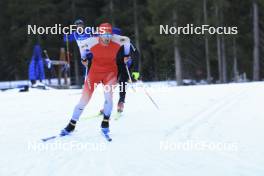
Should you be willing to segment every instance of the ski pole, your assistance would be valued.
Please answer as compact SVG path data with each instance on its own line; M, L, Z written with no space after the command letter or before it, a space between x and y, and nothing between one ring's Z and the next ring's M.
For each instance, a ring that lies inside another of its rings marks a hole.
M70 53L69 42L69 38L67 37L69 37L67 33L66 35L66 51L67 65L66 69L64 75L65 73L66 79L68 75L69 78L71 78L70 69ZM66 81L66 84L68 84L67 78L65 81Z
M85 75L85 80L86 82L88 71L88 66L86 66Z
M128 74L129 78L129 82L132 83L131 75L130 74L127 64L125 64L126 66L126 70Z
M88 68L89 62L87 59L87 63L85 73L85 81L84 82L86 82L86 80L87 80L89 90L90 88L91 90L91 87L89 79L88 80L87 79L88 75Z
M67 59L68 67L70 67L70 57L69 44L68 34L66 34L66 55Z
M146 90L144 87L143 89L145 93L149 98L151 101L155 106L159 111L159 106L157 104Z
M157 104L147 91L143 86L143 88L144 92L154 105L159 111L159 106ZM129 78L129 80L132 84L132 81L130 73L127 65L126 64L126 68ZM134 91L136 90L132 87Z

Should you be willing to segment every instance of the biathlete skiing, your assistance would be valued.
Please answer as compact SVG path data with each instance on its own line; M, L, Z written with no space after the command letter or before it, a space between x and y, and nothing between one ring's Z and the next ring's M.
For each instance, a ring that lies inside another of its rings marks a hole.
M61 136L67 135L72 132L73 132L80 117L85 107L90 101L95 88L98 84L102 83L104 88L104 97L105 99L103 111L103 119L101 123L101 130L107 140L111 141L111 138L109 136L109 122L112 110L113 104L113 89L117 82L118 69L118 65L122 64L127 63L128 59L128 54L125 54L125 48L123 44L124 40L129 41L129 39L125 37L122 41L117 37L113 37L111 24L107 23L104 23L99 26L100 29L104 29L104 32L100 34L96 37L92 37L86 38L84 44L86 53L80 57L82 57L82 63L87 66L89 61L90 65L88 74L85 80L84 86L81 97L79 103L75 107L71 118L68 124L61 132Z
M137 48L132 43L128 38L129 37L123 36L121 34L121 30L118 28L114 27L112 30L113 36L118 43L124 46L124 53L125 55L129 55L129 57L127 57L126 64L122 63L118 63L118 74L117 78L119 85L119 98L117 106L117 112L121 113L122 112L123 112L126 95L127 82L129 81L129 75L128 70L130 73L133 69L132 76L133 81L137 81L139 78L138 66L138 62L140 55ZM89 34L85 32L84 31L82 35L80 32L74 32L73 34L69 36L69 38L73 38L76 42L79 48L81 57L82 64L86 67L87 67L87 63L85 59L84 58L88 57L89 59L91 53L90 52L88 48L87 39L94 35L90 34ZM74 22L74 23L77 27L77 29L82 28L84 29L85 26L83 20L79 19ZM100 115L103 115L103 109L100 110ZM126 67L127 65L128 69Z
M138 62L140 55L137 48L136 48L130 40L130 42L125 44L124 47L129 56L125 63L122 63L118 64L118 73L119 93L119 100L117 106L117 110L119 113L123 112L126 95L127 82L129 82L129 74L133 69L132 76L133 81L137 81L139 79ZM114 34L121 37L121 38L126 36L121 36L121 30L118 28L114 28L113 31Z
M127 84L129 81L129 75L131 71L133 71L132 72L131 76L133 81L137 81L138 80L140 75L138 69L138 62L140 55L140 54L137 49L132 43L130 39L128 41L128 37L124 36L121 35L121 30L118 28L114 27L113 30L113 38L116 38L118 42L124 46L124 54L128 56L124 62L118 64L118 73L117 80L119 84L119 98L117 106L117 110L118 114L123 112L126 96ZM101 109L100 112L101 116L103 113L103 109Z

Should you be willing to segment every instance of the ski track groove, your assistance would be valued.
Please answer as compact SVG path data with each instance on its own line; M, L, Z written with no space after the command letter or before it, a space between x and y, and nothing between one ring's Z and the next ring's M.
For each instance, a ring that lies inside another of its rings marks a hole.
M234 96L229 98L224 102L216 108L208 113L203 115L204 118L201 118L199 119L195 122L190 125L187 135L187 138L191 138L192 136L192 135L196 129L203 125L210 120L213 120L216 115L217 114L218 114L224 110L229 108L236 104L236 103L246 95L244 94L250 90L246 89L244 90L243 90Z
M234 98L240 98L238 97L249 89L250 88L245 88L238 93L232 95L232 93L229 93L225 96L222 98L216 103L210 107L203 108L202 110L188 118L188 119L179 124L178 124L173 127L169 129L165 135L165 138L167 138L171 136L177 131L187 129L189 125L190 126L189 128L196 125L197 123L197 125L203 121L205 121L205 119L210 118L210 115L219 111L225 107L227 102L230 100L232 100ZM238 91L233 91L236 92ZM229 95L231 94L231 96Z

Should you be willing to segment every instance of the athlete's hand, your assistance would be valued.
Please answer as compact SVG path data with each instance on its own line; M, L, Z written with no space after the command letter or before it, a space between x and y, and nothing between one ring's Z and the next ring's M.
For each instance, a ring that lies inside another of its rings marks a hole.
M93 53L88 49L84 49L86 50L82 50L81 55L81 61L82 63L85 67L89 64L87 63L93 59Z
M135 81L139 81L138 80L140 76L140 73L138 72L132 72L132 77Z
M86 67L88 67L88 60L86 59L81 59L81 63Z
M90 61L93 59L93 54L90 50L86 49L86 51L85 58Z
M129 57L124 57L124 62L129 68L132 64L132 59Z

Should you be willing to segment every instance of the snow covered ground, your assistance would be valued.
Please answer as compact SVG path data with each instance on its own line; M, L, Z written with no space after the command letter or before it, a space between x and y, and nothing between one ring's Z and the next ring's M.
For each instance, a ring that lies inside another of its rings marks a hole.
M143 91L138 90L137 92L129 91L125 108L124 115L118 120L111 119L111 132L113 140L111 143L105 141L100 132L100 118L86 119L81 119L77 126L77 130L70 136L56 139L44 143L39 139L57 134L67 124L72 112L73 108L79 99L81 90L33 90L23 93L18 93L16 89L0 92L0 123L0 176L7 176L12 175L19 176L24 175L28 176L87 175L128 176L145 175L160 176L158 175L171 176L264 176L264 110L263 106L264 98L264 82L252 83L200 86L176 87L163 83L156 83L147 89L160 106L160 110L156 109ZM103 93L98 89L81 117L86 117L96 114L103 104ZM115 104L119 97L115 94ZM161 86L165 86L161 90L157 86Z

